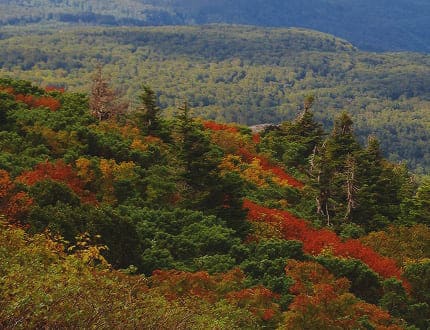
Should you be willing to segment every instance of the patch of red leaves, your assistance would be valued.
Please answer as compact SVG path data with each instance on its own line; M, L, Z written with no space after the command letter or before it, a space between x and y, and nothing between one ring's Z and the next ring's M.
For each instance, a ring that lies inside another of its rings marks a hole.
M50 86L45 87L45 91L49 93L52 92L56 92L63 93L65 92L65 88L61 87L54 86L48 85Z
M317 255L325 249L330 249L335 256L359 259L366 264L377 273L385 278L395 277L401 280L401 271L396 265L395 261L389 258L383 257L370 248L363 245L359 240L352 239L344 242L333 232L327 229L315 229L307 222L294 216L290 212L263 207L249 200L244 200L244 208L248 209L248 219L253 222L264 222L274 226L282 233L284 239L291 240L297 240L303 242L304 251L313 255Z
M259 144L261 140L261 138L259 134L257 133L256 133L252 135L252 140L255 144Z
M0 87L0 91L1 91L14 96L15 100L27 104L29 107L34 108L43 107L47 108L52 111L57 111L61 106L61 102L51 96L37 96L26 94L17 94L12 87Z
M71 165L65 164L62 160L58 160L54 163L45 162L37 165L34 170L25 172L18 177L17 181L25 184L31 186L41 181L48 179L64 183L74 192L80 197L82 201L93 204L97 203L95 196L84 189L84 183L78 176Z
M0 91L11 95L14 95L14 89L12 87L8 87L0 86Z
M0 169L0 213L6 215L9 221L16 222L19 217L27 213L33 204L33 199L25 192L15 192L15 185L12 180L8 172Z
M31 95L17 94L16 96L15 94L15 99L20 102L26 103L29 107L33 108L44 107L49 109L52 111L56 111L60 108L61 104L58 100L50 96L44 96L38 97Z
M214 131L225 131L233 133L237 133L238 131L237 127L230 125L217 123L213 121L204 121L203 124L203 126L207 129Z

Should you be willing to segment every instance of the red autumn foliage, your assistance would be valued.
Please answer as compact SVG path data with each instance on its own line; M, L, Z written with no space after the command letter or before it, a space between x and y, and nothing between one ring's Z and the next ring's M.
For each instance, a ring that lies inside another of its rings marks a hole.
M274 299L279 299L280 295L275 293L268 289L262 286L258 286L253 288L247 288L236 292L232 292L227 295L227 297L230 301L235 302L238 306L243 307L248 307L251 312L265 321L268 321L274 317L279 310L279 306L275 303L274 304Z
M15 100L27 104L30 108L44 107L49 109L52 111L57 111L61 106L61 102L51 96L38 96L27 94L17 94L13 87L4 87L0 86L0 91L7 93L14 96ZM45 89L47 92L56 91L63 93L65 89L51 86Z
M360 320L365 317L375 329L384 329L399 330L403 328L398 325L399 322L395 319L391 318L390 314L376 306L359 300L349 292L350 282L345 278L337 278L321 265L316 262L289 260L285 269L287 275L291 277L295 283L290 290L295 296L286 315L284 327L290 329L356 329L361 328Z
M239 132L238 131L237 127L230 125L217 123L213 121L204 121L203 124L203 126L207 129L214 131L225 131L233 133Z
M31 95L18 94L14 96L16 100L24 103L33 108L44 107L48 108L52 111L56 111L60 108L61 104L58 100L50 96L44 96L38 97Z
M309 295L301 294L295 297L289 308L288 316L286 319L285 328L290 329L357 329L362 328L360 322L363 318L368 319L373 329L399 330L405 328L397 324L397 320L392 318L389 313L374 305L359 301L350 294L346 293L337 293L335 286L327 284L314 284L314 295Z
M261 140L261 138L259 134L257 133L256 133L252 135L252 139L255 144L259 144Z
M50 92L56 92L63 93L65 92L65 88L61 87L53 86L50 85L50 86L45 87L45 91L49 93Z
M2 199L6 197L12 189L13 189L14 185L12 181L8 172L4 170L0 170L0 199Z
M14 96L15 100L27 104L30 108L44 107L49 109L52 111L57 111L61 106L61 102L51 96L40 96L40 97L32 95L26 94L16 94L12 87L0 87L0 91L7 93ZM47 90L49 89L47 86L46 91L51 91L55 90L60 92L64 92L64 89L56 89Z
M96 203L96 199L94 195L87 192L84 188L84 183L78 176L71 165L66 165L63 160L58 160L54 163L46 162L38 164L33 171L25 172L18 177L17 181L25 184L31 186L41 181L48 179L64 183L74 192L80 197L82 201L93 204Z
M13 95L14 93L14 89L11 87L6 87L0 86L0 91L5 93Z
M275 311L272 309L265 309L261 317L264 321L267 321L271 319L275 316Z
M297 240L303 242L304 251L313 255L317 255L325 249L330 249L335 256L359 259L380 275L385 278L393 277L401 279L401 271L396 265L395 260L381 256L370 248L365 246L358 240L348 240L344 242L332 231L325 229L315 229L306 221L296 217L287 211L266 208L246 199L243 206L248 210L248 220L255 222L265 222L277 228L282 234L284 239L291 240Z
M10 221L14 222L25 214L29 211L34 202L32 198L25 192L22 191L17 193L10 198L6 204L2 209L2 212L7 216Z
M244 148L240 148L238 153L246 163L251 163L254 159L258 159L263 170L269 171L282 181L286 181L289 185L295 188L301 188L305 185L299 181L289 175L281 168L275 165L272 165L268 159L260 155L253 154Z
M32 107L33 105L34 99L35 99L33 95L17 94L16 96L15 94L15 99L20 102L24 103Z
M11 179L8 172L0 169L0 213L6 216L10 222L17 222L19 217L27 213L32 205L33 201L31 197L26 193L21 191L17 193L14 192L15 185Z

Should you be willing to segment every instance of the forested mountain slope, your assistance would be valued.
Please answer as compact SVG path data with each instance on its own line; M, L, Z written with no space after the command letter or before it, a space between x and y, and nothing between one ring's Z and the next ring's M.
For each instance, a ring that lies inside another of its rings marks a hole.
M72 328L215 329L384 329L397 330L410 328L427 329L430 324L429 260L430 254L429 178L418 181L401 165L391 163L384 159L377 140L373 137L364 145L359 144L353 132L353 122L346 112L337 116L332 130L325 132L313 116L313 97L306 97L301 113L294 119L255 134L248 127L193 118L188 103L181 104L174 118L162 118L155 92L148 86L142 87L136 112L127 113L100 72L86 94L66 92L54 87L42 88L21 80L0 78L0 328Z
M78 0L40 0L20 1L0 0L0 22L7 24L62 22L75 24L112 25L178 25L220 23L226 23L278 27L305 27L329 33L349 40L362 49L381 51L406 50L429 52L430 30L430 23L428 19L430 12L430 5L427 1L417 0L363 0L359 1L331 0L314 0L310 1L292 0L218 0L214 1L198 0L167 0L163 1L143 0L92 0L88 1Z
M430 56L413 53L392 53L378 54L359 51L350 43L332 36L308 30L292 29L267 29L235 26L206 26L200 27L118 28L41 29L8 27L0 30L0 73L30 79L44 86L50 85L61 86L71 90L88 90L96 66L100 63L104 65L104 72L112 77L112 83L125 94L125 99L133 104L142 82L151 85L156 91L165 114L171 115L182 100L187 99L195 114L207 118L229 122L233 121L244 124L275 123L294 118L301 110L304 97L312 93L316 98L314 109L316 117L328 129L333 126L333 117L344 110L349 111L355 122L355 131L363 144L371 134L378 137L387 156L394 161L405 161L418 172L427 172L430 167L429 151L430 119Z

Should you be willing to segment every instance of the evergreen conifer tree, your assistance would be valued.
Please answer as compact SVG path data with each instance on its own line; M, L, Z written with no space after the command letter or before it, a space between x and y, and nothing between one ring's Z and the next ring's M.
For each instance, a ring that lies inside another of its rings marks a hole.
M138 125L144 133L151 135L158 135L160 127L160 119L159 117L161 109L157 106L157 99L155 93L149 86L145 85L142 87L143 91L139 97L140 102L141 102L140 106L136 111L135 116L137 120Z
M317 152L313 160L313 165L311 174L316 180L314 187L317 191L317 212L321 215L326 218L327 225L338 224L346 219L349 219L352 211L356 204L355 197L356 188L355 175L356 167L354 155L356 151L360 149L359 145L354 136L352 127L353 123L350 117L346 113L342 113L335 121L334 127L331 133Z
M218 168L223 154L220 148L211 144L208 134L200 124L196 123L190 114L190 110L186 102L178 109L180 113L176 116L179 145L179 155L183 168L182 178L185 184L185 190L187 205L183 206L206 212L217 216L224 220L229 227L235 229L238 235L245 237L249 229L249 223L245 220L246 212L242 207L243 189L244 182L239 175L231 173L222 177Z

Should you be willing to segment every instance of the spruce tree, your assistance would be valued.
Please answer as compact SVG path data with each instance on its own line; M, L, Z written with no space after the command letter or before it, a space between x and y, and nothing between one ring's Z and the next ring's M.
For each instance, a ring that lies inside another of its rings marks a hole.
M316 147L320 145L324 136L324 132L321 124L315 121L314 116L311 110L314 100L313 96L310 96L305 99L303 112L292 122L284 122L278 127L270 127L264 136L262 146L272 151L272 156L282 162L286 165L292 167L297 167L304 172L308 166L310 159L314 152Z
M180 160L183 168L182 177L185 185L184 194L186 194L186 203L185 207L200 210L206 213L215 215L224 220L229 227L234 229L238 235L244 238L248 232L249 228L249 223L245 220L246 212L242 206L242 200L244 193L244 183L238 174L230 174L222 176L218 167L221 161L223 154L220 148L212 144L208 133L204 131L202 126L193 119L190 114L190 110L186 102L178 109L180 113L176 116L177 126L177 137L179 145L178 151Z
M157 99L155 93L148 85L142 86L143 92L139 95L140 104L139 108L135 111L135 116L138 125L145 134L152 135L158 135L160 128L160 117L159 119L161 109L157 106Z

